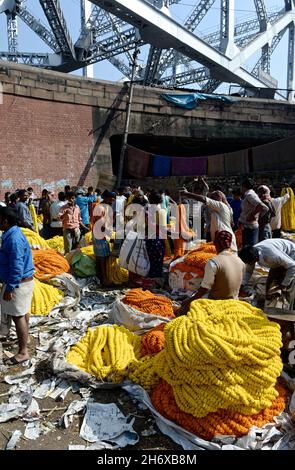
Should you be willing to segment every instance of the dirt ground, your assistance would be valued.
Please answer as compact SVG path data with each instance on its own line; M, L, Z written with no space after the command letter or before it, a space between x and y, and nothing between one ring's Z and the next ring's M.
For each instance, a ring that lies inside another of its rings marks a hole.
M25 450L67 450L69 445L87 445L87 442L79 437L79 432L83 419L83 412L76 414L69 428L63 429L58 427L58 423L59 419L73 400L78 400L82 398L80 394L69 392L64 401L56 401L51 398L46 398L42 400L36 399L39 405L41 412L41 421L45 423L51 423L55 426L53 430L46 434L35 440L30 440L24 437L25 428L27 423L19 419L0 424L0 449L5 449L7 443L13 431L18 430L22 431L22 436L18 442L16 449ZM131 398L125 391L119 388L104 390L94 390L91 397L100 403L116 403L125 416L130 417L130 421L135 416L133 427L139 436L139 442L133 446L128 446L123 449L156 450L177 450L182 448L164 435L158 430L153 417L149 411L141 409L136 401ZM11 385L4 383L4 375L12 375L23 371L25 367L19 366L14 366L4 373L0 373L0 403L7 403L8 399L8 391ZM10 342L2 342L3 348L8 351L15 352L16 342ZM40 373L37 368L35 373L37 380L41 382L46 378L46 371ZM31 356L34 354L35 344L33 337L30 347Z

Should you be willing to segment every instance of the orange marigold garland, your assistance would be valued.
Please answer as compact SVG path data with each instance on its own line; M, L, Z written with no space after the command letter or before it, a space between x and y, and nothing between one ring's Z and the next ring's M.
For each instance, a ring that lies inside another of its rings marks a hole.
M157 411L167 418L176 423L188 431L198 436L207 440L211 440L215 435L232 435L239 437L247 434L252 426L262 427L264 425L273 421L273 418L281 414L284 410L288 393L286 389L281 385L277 385L276 388L279 394L270 407L263 410L257 414L248 416L226 410L221 409L213 413L209 413L205 418L196 418L192 415L184 412L179 408L175 400L172 387L165 381L161 379L151 393L151 400Z
M154 294L147 290L143 291L143 290L138 288L129 290L126 295L123 299L123 303L143 312L151 314L174 318L175 316L174 314L172 301L164 296Z
M161 323L161 324L152 329L143 335L141 342L141 356L152 355L159 353L160 351L164 349L165 343L164 328L166 325L166 323Z
M40 250L32 250L34 264L35 268L35 272L34 276L40 280L45 280L50 279L54 277L63 273L70 273L71 269L69 264L65 257L60 254L52 249L42 249Z
M174 265L171 271L176 270L186 273L195 273L198 277L203 278L204 274L205 267L209 259L213 257L217 254L215 246L212 244L203 244L198 248L189 252L182 261Z

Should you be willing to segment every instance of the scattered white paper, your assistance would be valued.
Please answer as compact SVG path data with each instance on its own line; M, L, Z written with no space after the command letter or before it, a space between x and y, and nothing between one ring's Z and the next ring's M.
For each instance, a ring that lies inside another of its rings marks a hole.
M87 403L86 413L80 431L80 437L89 442L106 441L111 441L118 445L118 447L123 447L137 443L139 439L138 434L133 430L132 423L128 423L126 418L115 403L107 404L96 403L90 400Z
M32 375L35 373L35 367L33 364L33 366L28 369L27 369L24 371L15 375L8 375L4 377L4 379L6 383L11 385L15 384L19 384L27 380L27 376Z
M60 399L60 400L64 400L66 396L71 389L72 388L70 383L66 380L62 380L59 384L48 396L55 400Z
M110 449L112 450L116 448L117 447L101 441L97 441L96 443L89 445L91 446L81 445L70 445L68 446L68 450L95 450Z
M64 413L60 419L59 424L61 427L68 428L71 423L72 423L74 415L78 413L84 409L86 405L87 401L86 398L85 400L75 400L71 402L68 408L65 413Z
M33 397L40 399L43 399L49 395L50 395L50 393L54 391L56 384L56 379L46 379L37 387L33 393Z
M12 434L9 440L6 445L5 450L14 450L22 434L23 433L19 430L15 430Z
M34 399L32 399L31 403L27 409L26 410L22 417L23 421L30 422L36 421L40 419L40 409L38 404L36 400Z
M34 440L35 440L40 437L41 431L41 426L39 421L34 421L36 422L29 422L26 427L24 435L27 439Z

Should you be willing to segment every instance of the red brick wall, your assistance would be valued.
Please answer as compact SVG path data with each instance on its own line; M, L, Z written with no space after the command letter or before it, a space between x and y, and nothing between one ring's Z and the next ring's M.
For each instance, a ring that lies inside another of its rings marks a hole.
M92 135L92 107L75 104L48 101L5 94L0 110L0 193L1 200L5 191L32 186L38 195L43 187L59 191L66 184L74 185L81 184L96 184L96 170L91 168L89 172L89 160L93 144Z

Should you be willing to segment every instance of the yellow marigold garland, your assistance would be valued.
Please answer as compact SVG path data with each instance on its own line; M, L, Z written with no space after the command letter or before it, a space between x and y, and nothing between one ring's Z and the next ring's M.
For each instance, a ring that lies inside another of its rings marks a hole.
M41 315L45 316L49 314L52 309L62 300L64 294L60 290L55 287L41 282L34 278L34 288L32 300L31 305L31 312L30 310L31 315Z
M85 240L87 244L87 245L91 245L92 243L92 231L90 231L86 233L85 236Z
M294 193L292 189L293 188L287 187L289 188L283 188L281 192L281 196L283 196L288 192L290 196L290 197L287 203L283 205L282 209L281 210L281 225L282 229L287 231L291 231L295 229L295 202Z
M106 261L106 275L108 280L111 284L120 285L128 282L129 275L129 271L119 265L119 261L117 257L109 256Z
M39 234L39 228L37 215L35 207L33 204L29 204L29 209L33 222L34 228L37 234Z
M46 249L48 248L48 245L46 241L39 235L35 232L29 229L25 228L21 228L21 229L23 233L26 237L31 247L31 248Z
M177 318L165 326L165 349L153 357L147 357L130 367L130 378L149 390L157 384L161 377L172 386L176 401L180 409L197 417L202 417L221 408L246 414L254 414L269 406L277 395L275 388L276 381L282 369L282 363L280 358L281 336L279 325L269 321L262 311L246 303L233 300L223 301L215 301L202 299L192 303L188 315Z
M64 240L62 236L56 236L52 238L47 240L46 241L48 246L52 249L60 253L60 254L64 254Z
M67 361L84 371L95 376L100 380L106 379L116 382L121 382L126 375L129 364L137 360L140 356L140 347L141 341L140 337L131 332L124 327L116 325L108 326L103 325L92 329L88 329L87 334L76 344L72 347L67 355Z

